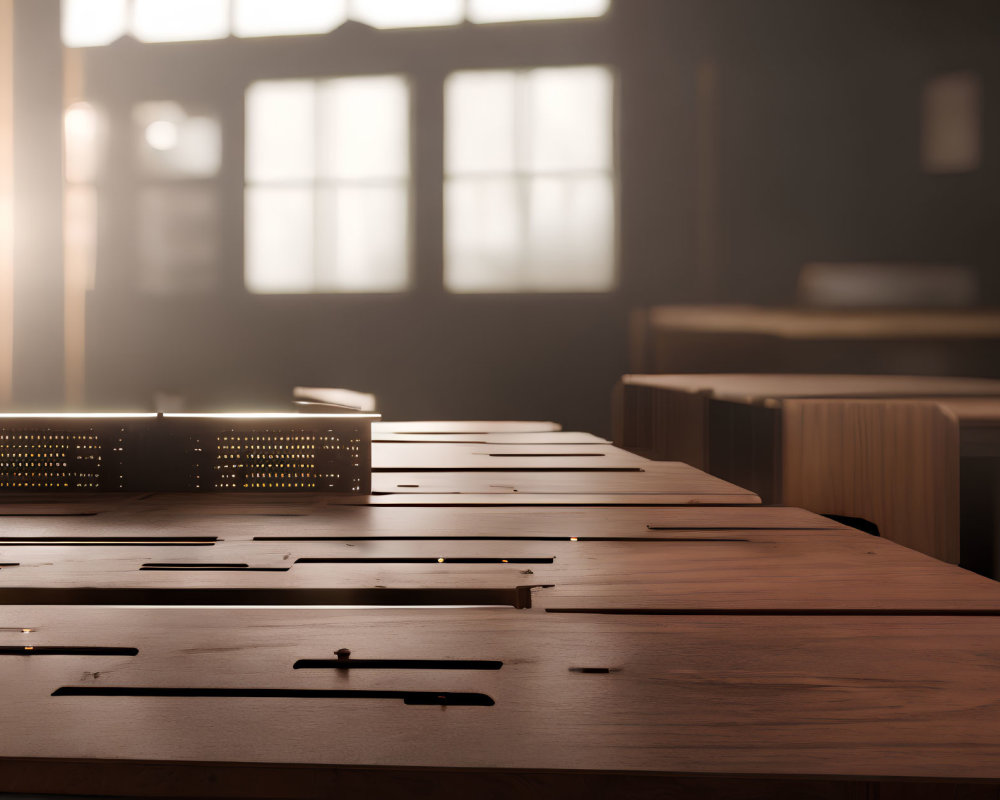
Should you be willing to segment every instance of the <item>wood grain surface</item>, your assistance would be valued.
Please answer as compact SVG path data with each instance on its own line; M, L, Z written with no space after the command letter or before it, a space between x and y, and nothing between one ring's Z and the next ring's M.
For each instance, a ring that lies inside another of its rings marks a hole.
M562 426L557 423L546 421L382 421L373 423L373 435L387 433L413 433L458 434L547 432L560 431Z
M378 431L373 431L373 442L391 442L444 443L448 442L480 444L526 444L533 445L544 444L575 445L610 444L607 440L590 433L567 431L536 432L450 433L409 433Z
M176 602L162 597L137 598L138 590L231 589L288 592L290 602L299 590L328 590L303 604L412 603L415 589L458 593L450 601L472 605L484 602L477 589L506 590L506 602L521 604L515 589L526 586L547 587L531 591L531 608L640 610L645 611L770 609L775 610L939 611L1000 613L1000 588L992 581L850 528L828 530L646 530L639 533L656 540L520 539L362 539L219 541L211 546L135 545L0 544L0 561L18 565L0 569L0 603L61 602L32 589L123 589L121 604ZM265 603L270 596L261 591L261 600L221 597L219 604ZM419 604L441 603L442 594L429 591ZM78 602L94 603L81 590ZM399 598L392 594L398 589L412 592Z
M914 401L787 400L784 404L784 470L783 495L789 502L823 513L845 514L873 521L888 538L955 564L960 558L959 535L959 432L953 421L936 404Z
M568 448L618 452L599 442L397 442L383 452L415 466L374 475L384 493L357 499L325 494L168 494L6 498L0 512L0 792L196 798L440 797L659 798L981 798L1000 792L1000 588L997 583L798 508L760 506L755 494L682 463L637 461L642 471L439 469L498 449L545 460Z
M592 444L584 447L574 444L510 444L373 442L372 447L372 468L378 470L462 470L466 469L489 470L640 470L649 464L647 459L608 444Z
M33 633L0 633L16 645L135 646L138 657L62 656L0 658L0 682L18 689L4 699L4 725L19 732L1 743L4 759L43 758L73 761L91 785L97 785L109 761L172 761L180 772L198 777L201 764L266 765L280 764L726 775L859 778L1000 779L1000 678L995 667L1000 651L995 619L911 618L644 617L627 619L602 615L533 614L510 610L367 611L191 610L54 609L7 607L0 611L3 626L34 628ZM242 697L52 696L61 686L77 690L196 689L462 693L486 694L493 706L409 706L398 699L334 697L306 700ZM490 659L504 662L500 670L377 669L328 670L292 669L297 659L330 659L342 647L362 659Z

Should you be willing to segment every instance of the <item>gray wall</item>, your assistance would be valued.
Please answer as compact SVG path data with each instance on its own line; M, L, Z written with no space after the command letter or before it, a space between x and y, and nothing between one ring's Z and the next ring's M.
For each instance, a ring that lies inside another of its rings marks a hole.
M627 312L652 303L731 301L778 304L792 301L797 270L806 261L880 259L968 263L982 270L986 302L1000 304L997 220L1000 201L997 149L1000 100L999 3L967 0L618 0L606 21L378 32L350 24L326 37L141 46L129 40L86 52L87 94L113 114L112 160L101 200L101 241L96 289L89 300L87 398L92 407L146 406L157 389L183 394L197 407L281 405L293 384L339 385L377 392L387 415L398 418L553 418L571 427L608 432L610 386L627 367ZM441 289L440 78L453 68L607 62L619 75L620 286L607 295L452 296ZM367 69L412 74L416 115L416 288L399 296L252 296L242 289L242 96L247 82L265 77L330 75ZM172 98L218 107L226 135L223 168L216 186L220 212L217 288L192 296L156 297L139 292L135 281L134 191L137 184L126 134L131 103ZM918 156L920 91L928 77L960 68L982 73L985 93L985 162L969 174L936 176L921 173Z

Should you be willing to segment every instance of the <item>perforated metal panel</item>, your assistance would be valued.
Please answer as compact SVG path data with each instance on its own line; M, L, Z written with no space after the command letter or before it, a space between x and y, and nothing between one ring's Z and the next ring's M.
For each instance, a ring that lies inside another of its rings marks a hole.
M339 414L186 415L182 414L151 415L0 415L0 491L61 491L84 490L165 491L323 491L354 494L370 493L370 425L377 415Z

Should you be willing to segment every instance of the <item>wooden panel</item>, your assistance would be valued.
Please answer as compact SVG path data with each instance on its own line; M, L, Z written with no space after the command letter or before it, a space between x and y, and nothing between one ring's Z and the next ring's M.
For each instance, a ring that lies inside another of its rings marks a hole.
M171 611L4 607L3 625L35 628L35 633L1 633L6 644L138 647L137 657L56 656L0 659L0 681L18 689L5 699L5 723L20 733L0 742L1 757L70 760L80 785L113 792L116 761L172 761L177 773L196 781L210 764L238 765L247 771L283 764L453 769L635 772L650 774L865 778L1000 779L1000 681L994 619L929 617L831 618L721 617L635 618L484 610L396 611L297 611L294 620L281 611ZM494 705L437 707L405 704L398 699L346 698L51 696L60 687L88 690L122 687L480 693ZM292 669L297 659L329 658L341 647L364 659L490 659L504 662L500 670L371 669L333 670ZM3 770L0 791L12 788Z
M752 493L679 462L654 462L640 472L516 472L469 471L465 472L381 472L373 475L372 492L410 495L417 494L467 493L472 494L596 494L605 495L625 494L675 497L677 503L756 503L760 500ZM365 498L344 498L351 501Z
M832 310L735 306L654 307L634 317L630 367L633 372L660 373L746 372L763 373L827 373L846 372L880 374L916 370L933 372L944 363L953 374L1000 377L995 355L1000 333L1000 312L994 309L929 310Z
M583 507L552 508L515 506L485 510L473 507L440 508L431 506L406 508L327 505L328 497L321 495L295 495L287 499L273 495L253 496L175 494L151 495L135 503L92 516L54 518L49 516L4 517L0 528L4 537L42 536L67 537L159 537L212 536L229 541L246 541L258 536L399 537L608 538L658 538L689 530L747 529L770 530L779 529L806 530L840 529L838 523L798 508L749 506Z
M373 434L378 433L457 433L465 434L476 433L550 432L562 430L558 423L543 421L381 421L373 424Z
M720 374L626 375L621 379L625 385L675 390L694 394L709 392L715 398L743 402L760 402L770 399L802 397L893 397L1000 396L1000 381L991 379L909 375L795 374L752 374L724 373Z
M960 559L958 531L959 437L953 421L934 403L886 401L787 400L784 404L784 463L783 496L786 502L820 512L860 517L874 522L885 537L954 564Z
M314 595L325 604L387 603L441 603L443 595L393 597L394 590L462 590L468 593L453 600L461 604L495 602L470 590L507 590L503 602L523 604L516 587L533 586L531 606L548 609L610 609L643 611L716 610L988 611L1000 615L1000 586L991 581L878 538L845 528L826 531L645 531L659 541L526 540L367 540L218 542L210 546L0 544L0 561L18 565L0 569L0 601L11 604L53 600L24 589L135 589L383 590L383 595ZM221 604L268 604L262 599L224 597ZM162 596L136 599L133 592L119 604L158 603ZM79 602L92 602L93 598L81 593Z
M444 443L372 443L372 469L387 470L463 470L467 469L488 470L593 470L640 469L649 464L646 459L607 444L593 444L586 447L570 444L494 444Z
M650 309L648 317L651 328L657 331L676 329L712 333L759 334L788 339L889 339L969 339L1000 338L1000 312L994 309L929 310L891 309L863 310L832 310L735 306L665 306Z
M564 445L577 445L610 444L607 440L590 433L565 431L538 432L452 433L406 433L379 431L373 431L373 441L384 442L408 442L443 443L448 442L481 444Z

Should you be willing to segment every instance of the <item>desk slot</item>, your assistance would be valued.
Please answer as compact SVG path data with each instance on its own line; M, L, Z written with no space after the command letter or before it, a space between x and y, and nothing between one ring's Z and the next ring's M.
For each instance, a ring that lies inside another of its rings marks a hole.
M339 658L335 659L302 659L294 662L293 669L335 669L339 670L362 669L401 669L424 670L499 670L503 666L503 661L471 660L396 659L362 659Z
M218 541L217 537L209 537L189 536L187 537L0 537L0 545L5 546L160 546L212 546Z
M92 605L115 606L193 606L198 607L239 606L508 606L520 609L531 608L531 591L535 586L519 586L507 588L442 588L422 589L400 588L101 588L86 587L68 588L0 587L0 605Z
M51 694L55 697L153 697L176 698L264 698L287 699L387 699L402 700L407 705L452 706L494 706L494 700L486 694L476 693L405 691L306 689L200 688L115 687L60 687Z
M290 567L251 567L247 564L227 563L151 563L142 564L139 571L191 571L204 572L225 571L248 572L287 572Z
M768 531L783 530L806 531L833 531L837 530L827 527L805 527L797 526L790 528L776 525L760 526L731 526L727 525L724 529L718 526L706 527L700 527L689 525L667 525L647 524L646 528L651 531L681 530L688 531L713 531L717 530L734 531Z
M33 656L56 655L85 656L136 656L139 652L137 648L115 647L60 646L39 646L0 646L0 656Z
M99 512L52 511L28 511L6 512L0 511L0 517L73 517L96 516Z
M0 564L0 569L5 568L16 567L21 565L17 562L4 562Z
M521 537L505 536L396 536L255 536L252 541L287 542L352 542L375 541L418 541L423 542L446 541L493 541L516 542L544 541L549 542L642 542L667 543L702 542L740 542L765 543L742 538L702 537L613 537L591 536L578 537L560 536L525 536ZM702 530L688 527L687 530ZM715 527L703 530L717 530Z
M522 466L517 468L516 472L528 472L532 473L547 472L569 472L576 473L587 472L610 473L638 473L645 472L644 468L624 466L579 466L568 464L560 464L555 466ZM442 467L426 466L406 466L405 470L398 467L372 467L372 473L386 472L391 473L403 471L410 473L443 472L462 473L489 472L495 472L502 468L496 465L491 466L446 466ZM560 459L577 455L564 456L560 454L555 456L546 455L547 458ZM504 457L515 457L514 454L487 454L491 456ZM420 485L398 484L400 488L410 488ZM385 492L373 492L371 494L384 494ZM525 457L520 454L516 454L517 457ZM541 458L541 453L535 455Z
M647 609L619 608L545 608L546 613L675 616L845 616L851 617L916 616L948 616L963 617L1000 616L1000 610L996 609L871 609L853 608L839 609L763 608L725 608L715 609L693 608Z
M294 564L326 564L349 563L394 564L430 564L434 563L451 564L548 564L554 563L554 557L452 557L443 556L439 557L305 557L296 559Z
M542 458L557 458L588 457L604 457L606 453L582 452L565 453L561 452L557 453L489 453L483 454L490 457L507 458L531 458L535 457ZM640 468L628 468L638 472Z

